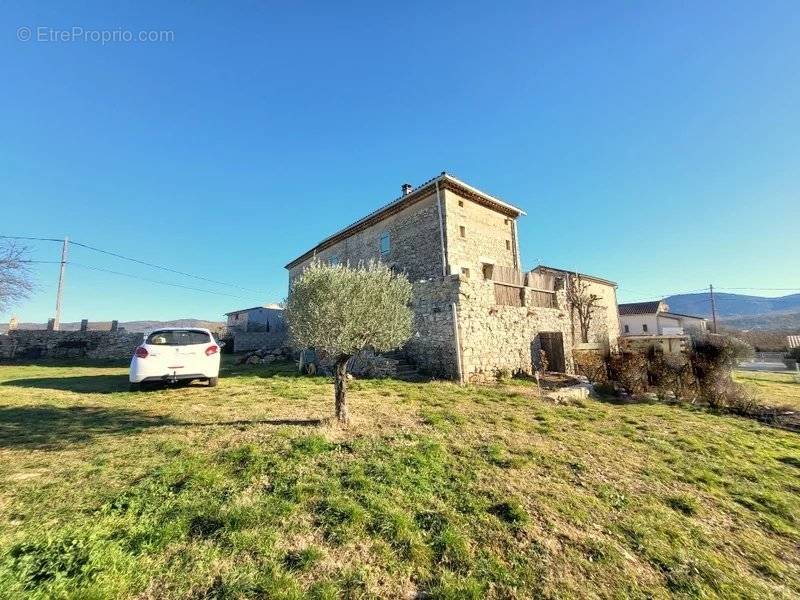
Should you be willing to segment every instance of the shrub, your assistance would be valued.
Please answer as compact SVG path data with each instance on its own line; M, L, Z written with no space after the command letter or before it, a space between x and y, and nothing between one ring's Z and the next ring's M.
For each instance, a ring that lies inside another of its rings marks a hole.
M648 376L651 383L656 389L659 398L664 399L671 394L676 400L687 399L693 396L694 380L691 361L685 354L666 354L652 348L648 355Z
M731 372L739 360L752 355L752 348L744 342L730 336L708 334L695 339L690 355L690 359L698 393L713 408L723 408L736 406L741 409L751 404L743 388L732 381Z
M584 376L592 383L604 383L608 381L608 364L607 357L601 352L593 350L574 350L573 355L576 373Z
M647 374L648 372L648 362L645 354L640 352L624 352L612 355L609 361L609 368L611 372L612 378L620 384L624 390L630 394L639 394L645 392L648 386Z

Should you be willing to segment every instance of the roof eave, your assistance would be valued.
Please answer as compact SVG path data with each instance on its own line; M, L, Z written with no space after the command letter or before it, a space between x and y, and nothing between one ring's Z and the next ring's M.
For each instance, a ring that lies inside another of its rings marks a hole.
M286 264L284 268L290 269L297 265L314 256L316 252L321 251L363 228L379 222L394 212L409 206L427 196L438 183L448 182L469 192L495 206L489 208L494 208L515 218L527 215L523 210L486 193L446 173L442 173L438 176L425 182L408 194L398 198L329 236L325 238L309 250Z

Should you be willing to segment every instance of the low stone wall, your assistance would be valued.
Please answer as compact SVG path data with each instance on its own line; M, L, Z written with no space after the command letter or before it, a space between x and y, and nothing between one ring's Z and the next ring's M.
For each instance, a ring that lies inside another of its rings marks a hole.
M285 331L280 331L276 332L233 332L233 338L234 352L246 352L261 349L268 349L270 350L284 346L287 340L287 336Z
M6 335L0 335L0 359L74 358L84 358L104 360L118 360L131 358L134 350L143 340L143 334L114 331L59 331L37 330L12 330Z

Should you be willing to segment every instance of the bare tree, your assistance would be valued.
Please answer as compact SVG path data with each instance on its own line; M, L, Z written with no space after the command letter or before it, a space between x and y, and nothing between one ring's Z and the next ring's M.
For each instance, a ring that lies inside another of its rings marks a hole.
M335 414L340 423L346 424L349 420L346 398L348 359L367 348L382 352L396 348L410 337L412 316L409 306L411 299L411 285L406 277L395 273L378 262L353 268L339 264L331 265L317 262L311 265L292 283L286 309L286 316L292 341L299 348L311 348L334 361L335 389Z
M27 259L28 248L12 242L0 244L0 310L5 310L15 303L27 298L33 289L32 277Z
M600 296L589 292L590 285L582 279L578 273L567 277L566 290L566 298L578 320L581 333L581 342L588 343L589 330L594 310L599 306Z

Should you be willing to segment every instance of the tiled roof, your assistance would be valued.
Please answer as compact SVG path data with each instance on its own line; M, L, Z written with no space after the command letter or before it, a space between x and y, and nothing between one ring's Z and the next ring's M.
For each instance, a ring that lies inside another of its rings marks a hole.
M787 337L787 343L789 348L791 349L800 347L800 335L790 335L788 336Z
M662 301L651 301L647 302L627 303L618 304L619 314L620 316L629 315L654 314L658 312L660 306Z
M618 283L612 281L583 273L576 272L576 271L551 267L543 265L539 265L533 269L534 272L549 271L568 274L576 274L585 279L599 283L616 287Z
M383 206L319 242L318 244L286 265L287 270L313 256L314 254L363 229L370 226L426 197L434 190L437 183L459 189L469 194L482 203L508 215L515 217L526 214L523 210L477 189L447 173L443 171L440 175L427 181L414 189L411 193L402 196Z

